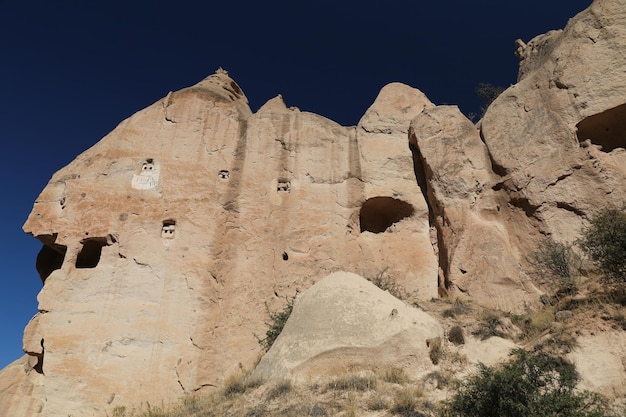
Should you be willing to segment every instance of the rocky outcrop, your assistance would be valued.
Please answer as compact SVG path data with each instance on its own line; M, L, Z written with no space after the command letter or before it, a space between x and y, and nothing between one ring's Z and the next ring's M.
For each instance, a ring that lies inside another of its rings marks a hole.
M473 124L454 106L440 106L423 112L411 122L409 141L414 154L416 175L430 204L431 210L431 221L437 232L437 245L441 275L439 287L453 291L457 290L484 305L507 311L522 311L534 305L539 293L520 264L517 242L520 234L533 235L532 227L525 217L509 207L498 192L494 191L497 175L493 172L486 148Z
M428 340L443 338L443 330L439 322L425 312L408 305L354 273L338 272L326 277L300 295L295 302L292 313L283 330L267 354L263 357L252 375L267 379L298 379L307 381L320 377L367 370L374 371L399 366L411 375L422 374L434 368L429 356Z
M405 139L411 119L425 108L434 106L417 90L396 83L385 88L357 127L344 127L317 115L287 108L277 96L252 115L244 94L225 72L218 72L192 87L171 94L120 124L115 130L54 176L35 203L24 229L44 243L36 264L45 285L38 298L40 312L25 330L24 350L44 363L39 370L42 380L43 415L86 414L160 397L167 402L187 393L218 385L241 366L252 364L261 350L254 335L265 332L266 305L273 309L298 291L303 291L329 272L346 270L373 277L384 271L424 299L437 296L437 260L430 242L427 206L413 176L411 154Z
M310 322L332 352L312 345L302 353L289 349L297 340L286 334L260 366L259 373L313 376L354 356L363 363L376 354L407 361L407 368L420 367L421 356L406 360L402 346L423 352L423 337L440 332L430 319L420 318L361 279L325 280L314 286L323 276L345 270L370 279L383 273L423 300L444 295L471 297L477 304L518 312L534 308L541 292L528 275L527 256L546 234L559 241L573 242L590 216L605 206L623 206L625 202L626 151L625 54L626 0L597 0L560 30L517 44L520 63L519 81L497 98L476 127L453 106L434 106L420 91L395 82L384 88L356 127L345 127L317 115L286 107L279 95L252 114L243 91L223 70L193 86L171 94L122 122L115 130L54 175L39 197L23 229L43 242L35 264L44 284L38 297L39 311L24 331L25 357L0 372L0 412L28 416L88 415L110 412L114 407L147 401L171 402L181 395L213 387L241 368L253 364L261 351L254 334L264 334L267 309L278 310L286 298L308 290L295 313L316 315L293 323ZM352 319L337 324L346 334L324 333L321 325L345 302L355 311L336 312ZM318 291L332 285L345 298L332 298L320 312ZM376 331L365 336L362 321L375 323ZM500 357L509 347L505 343L489 347ZM367 295L369 307L351 293L355 288ZM420 320L429 324L418 334L412 333ZM467 354L483 349L467 345Z
M44 377L36 370L38 359L27 355L24 356L5 367L0 373L0 415L5 416L27 416L40 415L44 408L43 381Z
M527 44L519 40L517 54L521 61L518 83L503 92L491 105L475 131L469 121L454 107L442 106L425 110L412 121L409 140L415 157L416 176L430 205L432 225L436 228L441 287L468 295L482 304L505 310L520 312L535 307L539 291L528 276L528 254L537 249L546 235L559 242L574 242L591 216L606 207L621 207L625 204L626 144L626 111L623 69L626 65L622 51L626 46L626 3L622 0L598 1L570 21L565 29L538 36Z
M541 232L561 241L574 241L588 217L605 207L623 205L626 185L623 180L626 173L626 84L624 80L626 37L626 2L622 0L597 0L586 10L571 19L565 29L538 36L527 43L518 40L518 56L521 60L518 82L500 95L488 109L480 125L482 137L487 147L495 172L501 177L498 185L507 191L511 204L524 210Z

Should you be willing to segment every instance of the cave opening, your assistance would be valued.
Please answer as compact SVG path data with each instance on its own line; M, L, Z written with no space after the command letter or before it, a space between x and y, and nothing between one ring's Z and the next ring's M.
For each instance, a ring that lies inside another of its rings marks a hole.
M378 196L369 199L364 202L359 212L360 232L368 231L374 233L381 233L386 231L389 227L403 219L411 216L414 212L414 208L410 203L391 197Z
M64 261L67 250L67 246L55 243L58 233L37 236L37 238L43 245L36 258L36 268L41 280L44 285L46 280L55 270L61 269Z
M106 241L96 238L91 239L87 239L82 242L83 246L76 259L76 268L95 268L98 264L101 257L102 247L106 245Z
M37 361L33 368L38 374L44 374L43 368L44 362L44 354L45 350L44 343L44 339L41 339L40 343L42 348L42 350L40 354L36 354Z
M626 104L621 105L597 114L585 118L576 125L577 129L577 136L580 144L588 140L593 144L601 146L603 152L610 152L617 148L626 148Z

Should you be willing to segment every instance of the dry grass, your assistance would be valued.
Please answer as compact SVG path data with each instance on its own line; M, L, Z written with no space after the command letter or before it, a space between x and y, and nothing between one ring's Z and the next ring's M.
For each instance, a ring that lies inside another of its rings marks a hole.
M441 313L444 318L454 318L459 315L463 315L468 313L472 310L468 302L458 298L452 303L452 306Z
M393 367L391 368L387 368L383 370L378 373L379 377L385 382L393 384L406 384L409 382L409 378L404 370L400 368Z
M287 379L279 382L270 389L267 394L266 397L267 400L270 401L283 396L291 392L294 387L292 381Z
M547 331L555 320L555 309L550 305L539 310L527 313L523 315L514 315L511 317L513 322L519 327L522 332L520 340L525 341L530 341Z
M389 411L395 414L408 417L411 416L420 416L424 415L420 411L423 405L422 399L423 395L423 388L419 386L402 387L396 391L393 399L393 403Z
M171 407L153 407L145 405L139 409L130 410L119 406L109 417L287 417L335 416L346 417L383 415L392 416L418 416L435 415L425 409L427 403L424 399L424 386L420 383L412 382L401 368L388 368L376 373L370 372L351 373L337 376L321 381L314 385L300 384L287 380L264 384L246 374L239 374L228 379L223 387L208 394L185 396L178 404Z
M329 390L352 391L366 391L375 389L377 385L377 380L375 375L369 372L365 373L341 375L329 381L325 387Z
M243 373L234 375L227 379L225 383L222 391L224 396L228 398L236 395L245 393L248 389L255 388L261 385L263 382L260 378L256 377L252 377L249 373Z
M587 287L584 281L578 294L569 296L549 297L549 302L539 309L518 316L495 310L491 310L459 300L454 301L438 300L422 302L429 314L438 316L446 328L446 337L439 340L429 339L429 358L438 365L429 372L410 376L401 367L390 367L371 372L349 373L319 380L313 385L296 383L288 380L265 383L242 372L226 380L223 386L207 394L188 396L172 407L150 407L146 405L140 409L118 408L106 417L256 417L389 416L413 417L437 415L439 405L436 400L453 394L458 378L463 377L471 368L461 346L464 338L470 334L484 338L495 336L507 337L527 347L561 355L575 347L575 329L600 325L606 328L626 328L626 292L609 291L604 285L595 285L592 279ZM392 280L380 273L378 284L394 287ZM573 312L565 316L556 313L564 310Z

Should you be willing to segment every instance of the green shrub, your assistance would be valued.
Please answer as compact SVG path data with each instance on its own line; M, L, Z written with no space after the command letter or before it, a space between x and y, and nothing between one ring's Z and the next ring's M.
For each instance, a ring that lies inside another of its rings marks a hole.
M452 343L456 345L460 345L465 344L465 340L463 328L459 326L455 326L450 329L450 330L448 334L448 340Z
M408 292L403 286L396 282L395 278L391 276L385 274L388 268L385 268L373 278L368 278L368 280L381 289L388 292L392 295L400 300L411 303L411 302L415 302L417 294L416 292Z
M624 210L606 209L593 219L588 227L583 230L583 235L579 243L580 246L600 268L606 275L608 279L624 283L626 280L626 214Z
M436 337L431 339L427 339L426 343L429 348L429 358L434 365L440 364L439 363L444 356L445 352L443 347L441 337Z
M270 323L266 323L269 327L266 332L266 336L263 340L257 337L259 343L265 351L269 350L282 331L286 323L292 312L295 297L287 299L287 303L282 311L274 312L268 311Z
M532 263L538 273L546 274L554 277L563 278L569 278L577 275L580 267L580 257L574 251L571 244L567 244L556 242L551 239L546 239L540 243L538 248L532 255Z
M502 417L545 417L549 416L590 417L599 417L608 416L604 400L596 394L575 389L579 377L573 365L560 357L555 357L542 353L528 354L520 349L513 352L515 356L514 360L494 367L481 366L478 373L464 382L457 393L446 406L443 415L447 417Z

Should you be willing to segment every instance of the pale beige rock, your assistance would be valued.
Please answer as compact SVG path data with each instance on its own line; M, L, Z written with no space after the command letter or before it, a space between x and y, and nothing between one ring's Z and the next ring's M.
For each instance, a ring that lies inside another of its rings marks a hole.
M399 300L356 274L344 272L336 272L326 277L304 292L296 299L292 313L282 332L273 345L257 366L253 375L266 379L291 379L306 381L319 377L366 370L374 371L391 367L401 367L411 374L423 373L433 368L426 340L443 337L443 329L437 321L426 313Z
M491 366L507 360L511 351L514 349L519 347L513 341L494 336L484 340L473 337L467 338L466 343L458 348L459 352L466 356L470 363L476 365L481 363L487 366Z
M43 385L42 387L44 377L33 369L37 362L37 359L31 356L26 355L10 364L0 371L0 408L0 416L37 416L41 415L44 408Z
M437 241L441 273L440 286L453 290L459 290L482 305L509 311L523 311L536 303L539 292L521 267L517 245L517 236L521 233L533 233L532 228L524 215L517 214L500 201L501 197L493 189L496 177L493 173L486 148L473 124L461 114L457 106L438 106L424 111L411 122L409 140L414 152L416 175L430 204L432 224L437 230Z
M23 345L29 356L0 372L0 413L51 416L109 414L118 405L175 401L180 395L219 385L230 374L254 363L261 351L254 334L264 334L267 309L278 310L286 298L306 290L330 272L348 271L371 278L383 273L425 300L451 290L474 299L479 304L517 312L535 306L539 292L528 277L526 259L543 235L571 243L591 216L605 206L623 206L626 187L626 121L626 0L595 0L591 7L571 20L565 29L516 43L521 61L519 80L491 105L477 129L452 106L434 107L420 91L395 83L385 87L356 127L344 127L322 117L286 106L279 95L253 114L241 89L223 70L189 88L175 92L122 122L115 130L54 175L37 200L24 228L44 243L36 267L46 284L38 297L40 313L26 326ZM322 374L333 367L345 369L347 356L355 357L355 366L365 366L370 358L406 358L403 346L414 346L422 355L406 368L424 366L421 337L387 326L372 339L379 344L339 348L313 357L281 362L283 372L305 376ZM489 345L463 346L471 360L500 358L510 346L496 339ZM577 356L590 387L605 390L584 360ZM379 311L365 309L354 323ZM594 352L583 343L581 356ZM337 338L338 347L355 341ZM617 367L613 351L609 367Z
M407 135L411 120L425 109L434 108L433 104L418 90L399 83L393 83L386 86L381 90L374 103L366 112L356 128L356 136L359 149L361 178L364 195L367 199L379 196L392 197L411 204L414 214L395 225L387 232L378 234L369 232L361 233L357 240L360 249L365 256L361 261L366 268L348 269L368 277L376 265L384 265L384 272L393 278L408 291L416 291L421 299L429 299L438 296L437 288L438 262L431 242L429 224L429 209L417 183L413 167L413 158L407 143ZM376 211L375 217L383 216L380 209Z
M625 193L626 155L622 148L626 147L626 140L624 135L626 115L626 56L623 52L626 47L626 0L596 0L590 7L570 20L564 30L550 32L535 38L526 44L518 42L518 54L521 58L519 81L501 94L489 108L481 122L481 132L496 170L501 176L502 187L511 194L510 204L524 209L544 234L551 234L557 240L570 242L576 239L587 219L605 206L623 206ZM600 151L594 144L604 147Z
M577 346L568 356L575 366L581 377L579 388L601 393L611 401L620 400L626 407L626 335L623 330L597 332L591 335L584 335L577 338Z
M307 288L331 271L346 270L373 277L384 271L424 299L437 295L437 261L429 239L428 211L415 180L406 135L411 118L431 103L417 90L396 84L383 90L362 123L383 126L390 131L371 133L360 127L344 127L317 115L287 108L280 97L271 100L253 115L241 89L222 71L192 87L175 92L121 123L114 131L55 175L35 203L24 229L45 243L36 265L46 283L38 298L40 312L25 330L24 349L32 355L43 355L43 415L87 415L145 401L173 401L185 393L216 386L242 366L251 366L261 351L254 334L264 334L268 307L276 310L285 298ZM370 197L383 197L364 214L366 218L390 217L379 234L361 230L360 207Z

